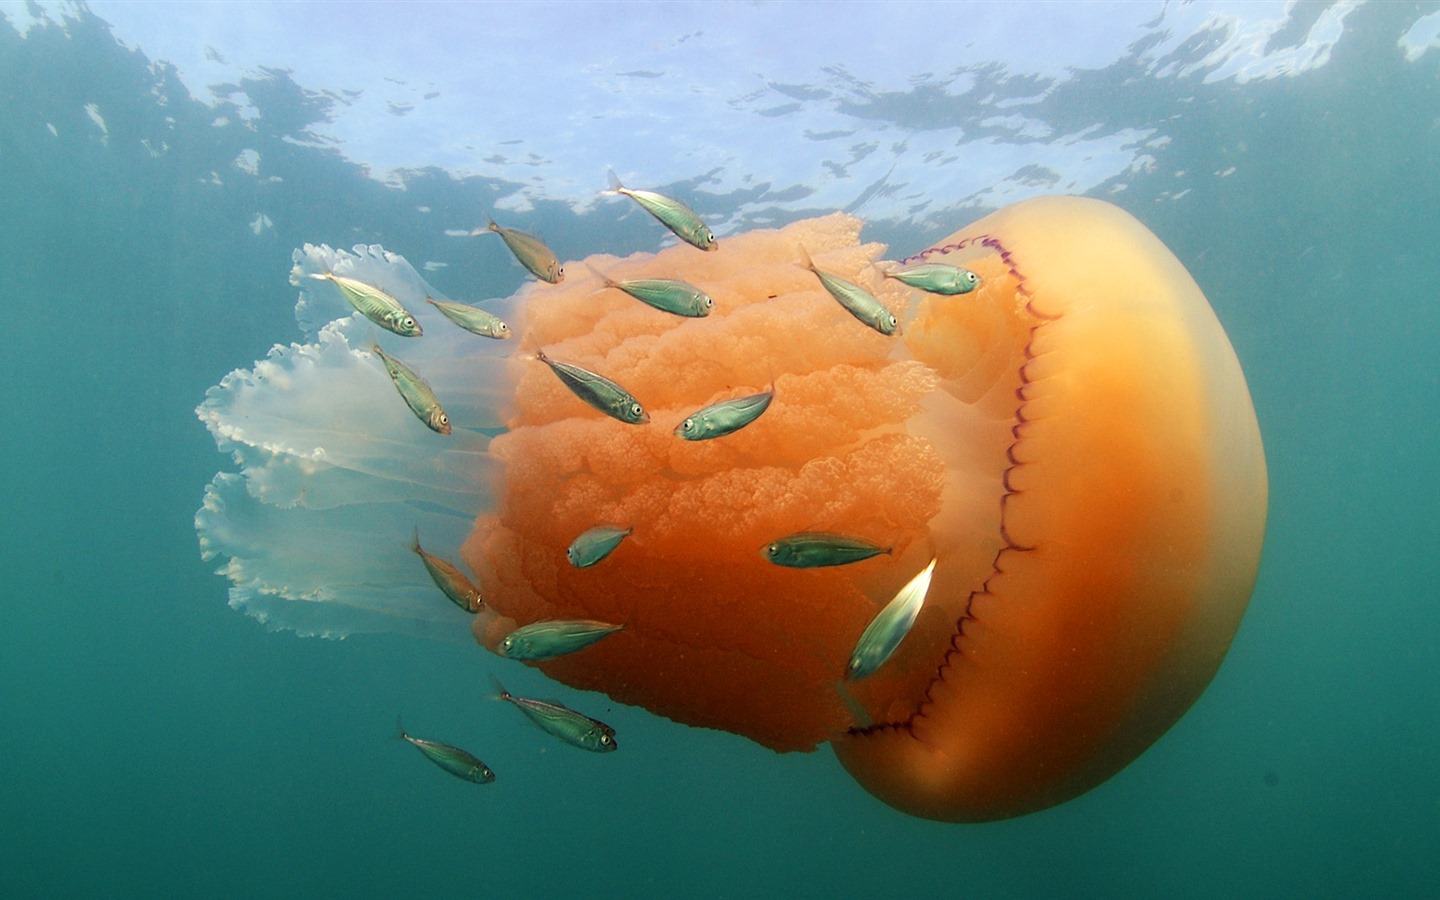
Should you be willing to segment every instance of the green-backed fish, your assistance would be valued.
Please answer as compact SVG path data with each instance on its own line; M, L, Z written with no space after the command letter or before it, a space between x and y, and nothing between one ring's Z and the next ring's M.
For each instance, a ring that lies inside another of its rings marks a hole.
M815 274L827 291L849 312L858 320L878 332L888 336L894 334L898 327L898 318L875 297L859 285L816 268L806 249L802 245L801 252L805 261L800 265Z
M552 360L537 349L536 358L547 365L575 395L591 406L611 417L628 424L643 424L649 422L649 416L635 397L617 383L595 373L578 366Z
M441 406L436 396L424 379L406 366L384 352L376 343L370 348L381 360L401 396L418 419L435 432L446 435L452 431L449 418Z
M773 564L794 568L813 568L843 565L860 561L882 554L889 554L892 550L858 538L823 532L800 532L774 540L761 549L762 555Z
M875 672L890 656L908 634L922 606L928 592L936 562L933 558L924 569L902 588L871 622L863 632L850 658L847 669L847 678L861 679Z
M927 292L942 295L957 295L969 293L977 288L981 281L979 276L969 269L938 263L923 263L885 272L885 277L898 280L905 284Z
M419 541L417 527L412 538L411 548L421 559L429 575L442 592L457 606L469 613L478 613L484 606L480 591L455 565L424 550Z
M674 429L674 434L687 440L696 441L715 438L730 434L750 424L766 411L774 396L773 388L769 391L715 403L694 412Z
M506 636L499 644L502 657L519 660L543 660L565 655L587 647L620 630L624 626L589 620L550 620L535 622L518 628Z
M571 745L595 752L609 752L617 749L614 730L611 726L572 710L560 703L519 697L508 692L492 674L490 680L498 692L498 698L513 704L543 730Z
M357 311L376 324L396 334L407 337L419 337L424 332L416 319L397 299L381 289L357 280L331 273L310 274L313 279L330 281L338 288L344 297Z
M495 781L495 774L485 763L463 749L442 743L418 738L406 733L402 721L397 717L397 736L414 746L436 765L453 775L464 780L479 783L490 783Z
M567 558L571 565L577 568L587 568L595 565L606 557L631 533L631 529L602 525L590 528L575 539L566 550Z
M683 281L670 279L632 279L621 281L614 280L587 263L587 268L604 283L606 287L620 290L656 309L680 316L695 318L708 316L713 306L713 299L703 291Z
M491 218L488 222L486 230L498 234L520 263L535 276L548 283L557 284L563 281L564 277L563 267L554 253L539 239L526 233L500 226Z
M718 244L712 232L693 210L681 202L654 192L626 188L612 170L609 177L611 188L607 193L630 197L682 240L702 250L710 251L718 250Z
M498 317L488 312L469 305L447 301L439 301L427 296L426 301L435 307L450 320L465 330L484 337L498 339L508 339L511 334L508 325Z

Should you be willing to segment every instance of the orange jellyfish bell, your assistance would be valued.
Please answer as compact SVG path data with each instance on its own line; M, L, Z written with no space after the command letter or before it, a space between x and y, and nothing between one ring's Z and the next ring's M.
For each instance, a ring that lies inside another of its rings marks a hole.
M642 305L586 276L529 290L519 330L528 353L514 355L508 429L488 447L499 468L493 512L481 516L462 551L495 615L476 618L476 639L492 649L517 623L583 617L625 626L589 649L537 665L554 677L691 724L727 729L779 750L804 750L828 741L859 784L896 809L939 820L980 821L1024 814L1074 797L1116 773L1159 737L1201 693L1221 662L1254 586L1266 514L1266 475L1258 427L1238 360L1201 292L1176 258L1136 220L1110 204L1082 198L1041 198L999 210L911 259L969 267L982 281L971 294L928 295L883 276L880 245L859 243L860 222L843 214L728 238L719 254L684 247L596 264L612 278L682 278L715 298L711 316L685 320ZM932 558L937 560L927 601L909 635L874 676L847 682L844 672L857 638L879 609ZM615 380L647 408L651 422L636 427L588 408L533 357L538 349ZM803 569L774 565L759 550L782 535L831 531L890 550L850 565ZM773 387L773 402L754 423L714 441L684 442L671 432L694 409ZM800 263L807 251L817 267L865 287L902 320L902 333L886 337L855 321ZM629 538L593 568L569 566L564 550L577 535L600 523L631 529Z

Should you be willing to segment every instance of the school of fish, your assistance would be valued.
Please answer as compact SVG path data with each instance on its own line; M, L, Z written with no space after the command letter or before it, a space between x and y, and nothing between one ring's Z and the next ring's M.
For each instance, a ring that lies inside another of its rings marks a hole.
M876 672L904 640L924 603L937 561L933 559L878 612L859 636L841 677L858 680ZM547 620L520 625L500 641L499 655L512 660L539 661L580 651L623 630L625 624L583 620ZM801 569L855 564L892 550L850 535L814 531L778 536L760 549L761 557L778 566ZM567 744L595 752L613 752L617 747L614 728L562 704L512 695L491 675L497 699L511 703L538 727ZM650 420L641 402L622 385L603 374L551 358L539 349L535 355L578 399L620 423L645 426ZM676 438L692 441L720 439L758 422L776 398L773 384L768 391L720 401L693 412L672 429ZM701 287L670 279L614 279L589 266L606 290L618 290L662 313L689 318L708 316L715 302ZM420 337L423 329L401 302L379 287L329 272L309 277L331 283L356 311L380 327L402 337ZM626 188L612 171L607 195L628 196L685 243L708 253L720 249L713 232L688 205L655 192ZM816 266L802 246L796 265L811 271L844 312L882 335L892 336L900 330L899 318L864 287ZM370 349L417 420L438 435L451 434L451 421L425 378L376 344ZM490 221L471 234L496 233L523 267L543 282L557 284L564 280L564 268L556 254L537 237ZM928 293L951 296L970 293L979 286L981 278L967 268L928 263L884 270L882 275ZM410 546L442 595L472 616L487 611L481 592L457 566L423 549L417 531ZM452 776L477 783L494 782L495 772L465 749L410 736L398 722L396 734ZM603 563L633 532L625 525L599 523L575 538L566 551L568 563L582 569ZM508 339L513 332L503 320L479 307L427 298L447 319L468 332L488 339Z

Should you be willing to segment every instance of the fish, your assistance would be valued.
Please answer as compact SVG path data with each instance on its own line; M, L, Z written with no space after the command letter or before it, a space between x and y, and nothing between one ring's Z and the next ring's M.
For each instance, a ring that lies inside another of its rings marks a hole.
M898 318L875 297L859 285L816 268L804 246L799 249L804 257L803 267L815 274L825 288L841 305L857 319L874 330L886 336L893 335L898 327Z
M718 402L694 412L674 429L674 434L684 439L694 441L716 438L730 434L752 423L767 410L774 396L773 388L769 391Z
M595 565L608 556L624 538L631 534L631 529L601 525L587 530L576 538L566 550L567 559L575 568L587 568Z
M546 620L532 623L516 629L506 636L499 644L501 655L509 659L522 660L543 660L565 655L587 647L622 629L624 626L589 620Z
M629 196L673 233L687 243L705 251L719 250L718 243L711 231L695 212L683 203L655 192L626 188L612 170L609 174L610 190L606 194Z
M927 292L942 295L958 295L970 293L980 285L981 279L976 273L968 269L939 263L923 263L885 272L885 277L894 279Z
M498 234L520 263L535 276L548 283L559 284L564 280L563 267L554 253L539 239L526 233L500 226L491 217L485 230Z
M578 366L552 360L537 349L536 358L550 367L560 379L575 395L594 408L622 422L629 424L646 424L650 417L635 397L618 384L598 374Z
M447 436L452 430L450 421L431 388L418 374L386 353L376 344L372 344L371 349L381 360L401 396L418 419L433 431Z
M858 641L847 666L847 679L862 679L872 674L888 659L910 631L927 595L937 560L932 558L929 564L917 575L909 581L869 624Z
M508 692L494 675L489 677L498 693L498 699L512 703L543 730L571 745L595 752L611 752L617 749L614 730L611 726L572 710L560 703L519 697Z
M798 532L775 540L764 546L761 552L764 557L774 564L792 568L813 568L843 565L861 561L882 554L889 554L892 550L861 539L837 534L821 532Z
M480 336L497 339L507 339L512 335L507 324L498 317L488 312L469 305L447 301L439 301L427 296L426 301L435 307L450 320L465 330Z
M417 738L407 733L399 717L397 717L397 737L406 741L416 748L436 765L458 778L476 783L490 783L495 781L495 774L484 762L463 749L446 744Z
M605 283L606 287L620 290L656 309L683 317L696 318L708 316L714 304L713 299L703 291L686 282L672 279L633 279L622 281L615 281L587 263L587 268Z
M447 561L431 554L422 548L418 536L418 528L416 528L412 540L411 548L421 559L431 578L440 589L455 605L472 614L480 612L485 606L479 590L458 568Z
M330 281L338 288L344 297L357 311L379 326L403 337L418 337L423 334L423 330L413 315L397 299L381 289L357 280L328 273L310 274L313 279Z

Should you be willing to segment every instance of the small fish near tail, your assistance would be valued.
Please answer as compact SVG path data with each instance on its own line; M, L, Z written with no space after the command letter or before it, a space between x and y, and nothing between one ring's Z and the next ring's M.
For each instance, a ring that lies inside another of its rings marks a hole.
M569 708L559 703L516 696L507 691L494 675L490 674L489 679L498 692L495 698L511 703L537 726L549 734L570 745L594 752L611 752L617 749L615 729L604 723Z
M608 174L610 189L602 193L609 195L622 195L630 197L680 239L697 248L706 251L714 251L720 248L712 231L691 208L679 201L655 192L628 188L623 185L614 171L610 170Z
M485 230L498 234L522 266L544 282L558 284L564 280L564 270L556 254L540 239L530 234L498 225L492 218L487 216L488 223Z
M427 572L435 584L453 604L470 614L478 614L486 608L480 591L467 576L451 563L426 551L420 544L417 525L413 532L410 548L421 560Z
M495 781L495 774L485 763L464 749L435 741L426 740L412 736L405 731L401 718L397 714L397 732L395 737L412 745L434 764L457 778L475 783L487 784Z

